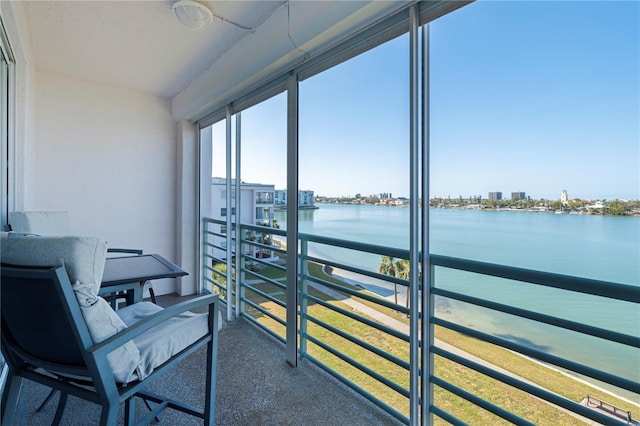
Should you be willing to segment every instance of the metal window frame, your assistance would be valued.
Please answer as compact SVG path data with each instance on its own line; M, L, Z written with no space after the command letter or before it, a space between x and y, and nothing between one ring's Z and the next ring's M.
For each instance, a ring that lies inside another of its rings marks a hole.
M411 308L410 313L411 341L410 414L411 424L432 420L433 385L430 378L433 367L433 356L430 349L433 343L433 324L428 320L420 326L420 319L430 318L433 307L433 297L430 291L431 281L429 259L429 115L429 45L428 23L474 1L470 0L453 1L452 0L409 2L404 7L299 64L293 66L268 80L246 88L229 97L226 104L215 106L195 122L200 129L213 125L223 119L227 119L227 188L230 189L231 149L231 114L240 112L285 91L287 95L287 244L289 253L298 253L298 91L300 82L408 32L410 36L410 113L408 119L410 130L410 175L412 203L410 217ZM287 286L286 343L286 361L293 366L298 365L298 303L299 271L298 256L287 256L287 282L296 284ZM239 129L236 129L236 185L239 185L240 172ZM227 272L228 295L230 294L231 270L228 265ZM232 306L230 302L227 307L227 318L231 319ZM419 30L423 24L422 39L419 41ZM228 264L230 260L230 246L227 245ZM421 214L418 203L420 198L423 202ZM230 194L227 194L227 205L231 205ZM242 239L237 228L237 242ZM231 217L227 215L227 222L230 227Z

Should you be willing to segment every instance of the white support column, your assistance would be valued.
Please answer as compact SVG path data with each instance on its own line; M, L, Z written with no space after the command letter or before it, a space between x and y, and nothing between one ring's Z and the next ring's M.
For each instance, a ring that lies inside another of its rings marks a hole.
M209 218L213 217L212 192L212 166L213 144L213 136L212 125L199 131L199 147L200 151L199 162L200 167L198 172L200 179L199 184L200 202L198 206L199 215L197 232L198 238L196 242L198 249L199 266L197 279L198 289L198 293L203 290L202 286L204 281L203 272L204 274L204 255L203 250L204 233L203 218L207 217Z
M175 292L180 295L187 295L199 293L198 283L199 273L199 242L197 238L199 229L198 195L199 181L199 167L198 136L196 126L189 121L183 120L177 123L177 143L176 210L176 262L190 274L176 279Z

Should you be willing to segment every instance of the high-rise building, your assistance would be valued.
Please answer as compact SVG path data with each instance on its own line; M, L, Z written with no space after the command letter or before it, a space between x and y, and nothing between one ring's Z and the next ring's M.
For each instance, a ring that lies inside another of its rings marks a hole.
M491 202L492 201L502 200L502 192L489 192L488 198Z
M527 197L526 196L525 192L512 192L511 195L511 199L512 201L523 200Z

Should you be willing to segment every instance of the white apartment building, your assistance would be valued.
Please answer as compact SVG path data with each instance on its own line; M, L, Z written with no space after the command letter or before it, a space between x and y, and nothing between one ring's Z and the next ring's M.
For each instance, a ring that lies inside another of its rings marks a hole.
M274 217L274 185L254 183L241 183L240 206L240 216L239 221L236 215L237 211L235 197L235 180L232 180L231 187L232 223L240 222L242 224L272 226ZM225 221L228 213L226 206L226 178L212 177L211 194L212 205L211 218ZM222 250L215 248L213 255L218 258L223 258L227 255ZM219 225L214 232L219 232L226 235L227 232L226 225ZM226 239L220 238L219 246L226 247Z
M308 190L299 190L298 195L298 203L299 207L314 207L314 191ZM287 205L287 192L286 188L281 190L275 190L275 196L274 194L275 201L275 205L279 207L283 207Z

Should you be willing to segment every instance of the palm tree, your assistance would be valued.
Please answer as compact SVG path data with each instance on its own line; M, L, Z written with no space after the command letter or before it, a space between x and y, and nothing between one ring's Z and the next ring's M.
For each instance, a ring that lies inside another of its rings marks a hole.
M381 257L381 262L378 268L378 272L382 274L387 275L394 277L396 276L396 262L394 262L394 258L391 256L385 256L387 255ZM398 284L394 283L394 292L395 302L397 305L397 285Z
M410 279L410 265L408 259L401 259L395 262L396 276L401 279L408 280ZM409 285L406 288L406 305L408 308L409 292Z

